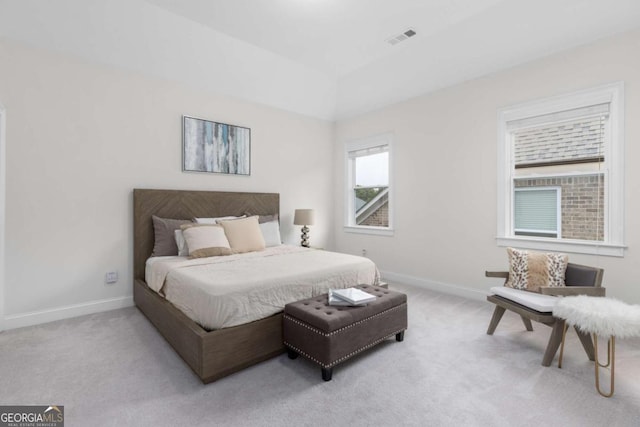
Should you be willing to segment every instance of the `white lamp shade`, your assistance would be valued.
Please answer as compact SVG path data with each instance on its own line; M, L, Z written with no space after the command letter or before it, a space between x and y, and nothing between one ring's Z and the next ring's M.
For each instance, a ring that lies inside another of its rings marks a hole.
M314 225L314 209L296 209L294 217L294 225Z

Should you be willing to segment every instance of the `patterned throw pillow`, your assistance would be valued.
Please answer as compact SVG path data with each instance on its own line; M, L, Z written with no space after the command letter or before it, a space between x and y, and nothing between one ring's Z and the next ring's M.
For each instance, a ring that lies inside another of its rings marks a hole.
M507 248L509 260L509 277L505 286L517 289L539 292L540 287L565 287L565 274L568 262L568 255L559 253L544 253L518 250L513 248Z

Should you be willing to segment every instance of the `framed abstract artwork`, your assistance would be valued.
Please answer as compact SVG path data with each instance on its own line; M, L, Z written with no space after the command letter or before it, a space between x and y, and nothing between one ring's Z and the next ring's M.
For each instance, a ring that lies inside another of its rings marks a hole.
M183 116L183 171L190 172L203 172L242 175L250 175L251 130L248 128L210 121L191 117Z

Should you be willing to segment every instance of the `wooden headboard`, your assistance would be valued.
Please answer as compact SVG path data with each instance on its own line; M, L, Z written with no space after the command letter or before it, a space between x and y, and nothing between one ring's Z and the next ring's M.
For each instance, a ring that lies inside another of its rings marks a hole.
M252 214L263 215L270 215L279 212L279 193L217 192L213 191L162 190L134 189L134 279L144 280L146 260L151 256L154 243L154 232L151 216L155 215L163 218L186 219L191 219L195 217L216 217L232 215L240 216L248 212Z

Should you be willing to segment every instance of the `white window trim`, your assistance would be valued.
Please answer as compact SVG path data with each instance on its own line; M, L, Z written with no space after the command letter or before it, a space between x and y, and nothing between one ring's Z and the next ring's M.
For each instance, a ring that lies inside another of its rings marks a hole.
M561 238L562 222L561 202L562 196L562 192L561 187L557 186L540 186L538 187L522 187L514 188L514 192L521 191L532 191L551 190L555 190L556 194L556 228L555 232L558 239ZM529 232L542 233L549 232L546 230L529 230L521 229L517 231L524 232ZM512 204L512 220L515 225L515 204ZM516 235L519 237L532 237L530 236L524 236ZM514 225L514 236L516 230Z
M356 140L345 143L343 156L345 163L345 172L344 177L345 181L344 216L344 224L343 229L345 232L386 236L394 236L394 197L395 191L394 187L393 158L393 133L385 133ZM353 163L349 158L349 152L381 145L387 145L389 149L388 152L389 182L388 203L389 207L388 214L389 227L362 226L353 224L352 219L352 214L355 209L353 197L351 197L352 190L351 185L354 179Z
M540 250L557 251L623 257L626 246L624 242L624 82L618 82L555 97L519 104L498 110L498 150L497 215L497 246L514 246ZM608 167L605 172L605 242L599 242L568 239L556 240L548 238L538 238L527 236L515 236L512 232L512 211L513 184L511 174L513 167L511 160L512 135L507 129L508 122L558 111L573 109L604 103L610 103L609 133L608 140L616 143L607 143L605 149L605 162Z

